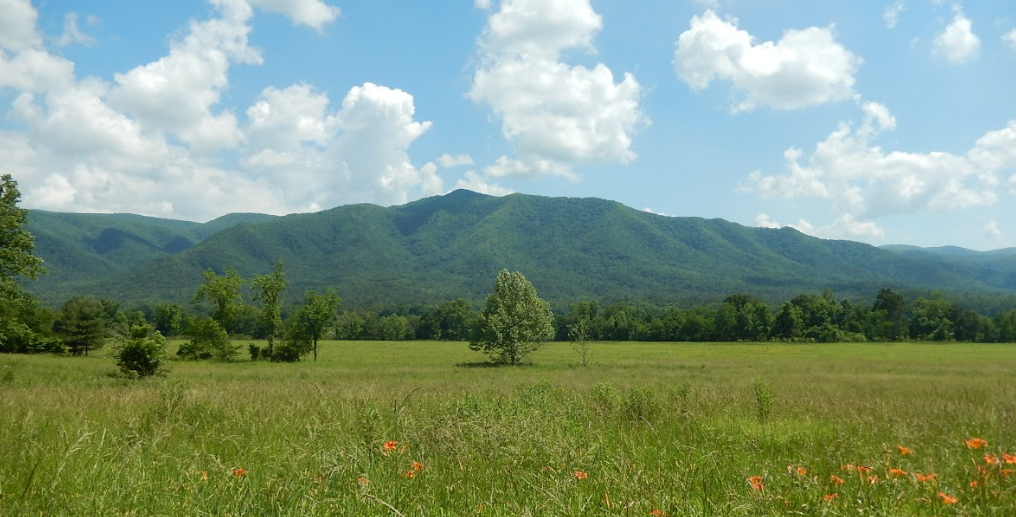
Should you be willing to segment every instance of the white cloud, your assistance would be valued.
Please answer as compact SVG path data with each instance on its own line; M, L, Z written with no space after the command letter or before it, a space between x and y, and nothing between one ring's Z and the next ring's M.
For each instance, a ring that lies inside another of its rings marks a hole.
M1001 37L1003 41L1007 43L1012 50L1016 51L1016 27Z
M844 214L829 224L817 228L807 220L801 219L795 224L782 225L764 213L760 213L754 220L755 227L779 229L777 228L789 227L811 236L829 239L840 239L863 240L880 239L884 237L884 230L874 223L855 220L850 214Z
M648 213L661 216L668 217L673 217L668 214L663 212L658 212L649 207L645 207L642 211Z
M80 44L86 46L92 46L95 42L94 38L80 31L78 24L79 13L70 12L65 16L64 33L56 40L56 45L62 47L74 43Z
M210 19L192 22L171 41L167 56L115 76L113 83L94 77L75 79L73 64L46 51L39 40L13 53L0 55L0 84L18 89L7 119L24 126L22 131L0 130L0 163L20 181L26 206L62 211L125 212L206 220L226 212L258 210L273 213L316 210L347 202L403 203L411 197L443 193L443 182L434 163L415 168L408 156L408 148L431 124L414 120L413 97L405 92L368 83L351 89L338 110L331 109L328 95L305 84L265 88L241 121L235 113L217 108L233 64L261 64L261 54L247 43L253 13L247 0L210 0L216 12ZM218 149L228 149L240 155L234 166L227 163ZM277 2L271 7L282 9L286 4ZM34 20L27 33L35 34Z
M872 223L861 222L892 214L944 212L970 207L990 205L997 201L998 173L1016 167L1016 119L1003 129L985 133L971 150L962 155L941 152L917 153L885 151L873 142L880 133L895 128L895 120L885 107L874 102L861 105L865 118L857 129L844 122L824 140L803 163L801 150L791 149L785 153L787 171L781 175L764 175L759 172L752 173L742 190L755 193L765 198L808 198L826 201L838 216L837 222L818 233L881 237L881 230Z
M492 0L474 0L474 4L476 8L484 10L489 10L492 6Z
M883 14L883 18L886 24L886 27L892 29L896 27L900 15L905 10L905 0L896 0L894 3L886 8Z
M0 18L0 48L17 52L32 47L38 46L42 40L36 29L36 22L39 14L31 4L30 0L0 0L0 13L4 13Z
M475 163L472 157L467 154L450 155L446 153L438 157L436 161L443 167L449 168L472 165Z
M681 34L676 44L673 63L677 76L694 90L702 90L715 80L728 80L743 97L732 106L734 112L748 111L764 106L781 110L790 110L854 98L854 75L863 61L837 42L831 27L786 31L778 42L755 43L755 38L745 31L737 28L736 20L723 21L710 9L702 15L693 17L690 28Z
M951 64L961 64L969 61L977 57L980 46L980 42L977 36L973 33L971 20L964 16L962 12L957 11L952 22L937 35L933 43L932 53L933 57Z
M319 0L248 0L254 5L268 12L280 13L291 19L294 24L308 25L318 31L322 30L323 26L332 22L342 14L338 7L331 6Z
M1001 242L1003 238L1003 234L1000 229L996 220L991 220L984 226L983 232L986 238L994 242Z
M500 197L514 193L515 191L497 184L489 182L474 171L466 171L463 178L459 179L456 184L454 189L465 189L489 195Z
M591 7L588 0L565 0L554 2L538 0L504 0L498 11L491 14L480 42L480 65L475 73L472 87L468 95L474 102L487 104L502 122L502 133L515 149L517 158L503 156L484 170L490 176L555 174L573 178L572 166L592 162L628 162L636 158L631 146L633 132L647 122L639 107L643 90L634 77L626 73L617 84L610 69L601 63L593 67L571 66L560 61L562 51L573 49L593 51L592 40L602 25L602 19Z

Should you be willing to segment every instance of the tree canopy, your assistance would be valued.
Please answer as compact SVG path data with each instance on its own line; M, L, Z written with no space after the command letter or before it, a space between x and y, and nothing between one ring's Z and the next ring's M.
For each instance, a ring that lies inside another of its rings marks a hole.
M530 353L538 349L542 343L554 337L553 316L549 303L538 297L535 287L520 273L503 270L497 275L494 292L489 295L477 320L470 346L472 350L484 352L497 362L513 365L517 365Z

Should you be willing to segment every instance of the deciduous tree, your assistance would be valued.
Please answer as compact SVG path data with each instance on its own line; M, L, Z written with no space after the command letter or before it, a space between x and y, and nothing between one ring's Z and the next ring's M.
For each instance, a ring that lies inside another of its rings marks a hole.
M517 365L530 353L538 349L542 343L554 337L553 317L549 304L538 296L535 288L521 273L502 270L497 277L493 293L489 295L477 321L470 345L471 350L484 352L497 362L513 365Z

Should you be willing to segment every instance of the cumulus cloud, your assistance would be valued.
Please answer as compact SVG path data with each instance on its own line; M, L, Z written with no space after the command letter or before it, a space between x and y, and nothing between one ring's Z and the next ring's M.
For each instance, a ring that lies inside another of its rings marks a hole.
M490 182L474 171L466 171L463 177L458 180L454 189L465 189L489 195L500 197L514 193L515 191L506 187Z
M932 57L955 65L967 62L977 57L980 47L979 38L972 32L972 21L961 13L958 9L954 17L953 21L940 32L933 41Z
M826 201L839 219L827 231L838 231L848 236L880 236L880 229L867 221L888 215L934 212L941 213L970 207L990 205L997 201L998 173L1016 168L1016 119L1005 128L988 132L966 153L962 155L942 152L915 153L885 150L873 143L881 133L895 128L895 119L884 105L869 102L862 105L863 121L856 129L851 123L842 123L805 159L800 149L790 149L785 152L786 172L778 175L765 175L757 171L751 174L741 190L771 199L816 199Z
M993 242L1001 242L1003 238L1003 234L1000 229L998 223L994 220L990 220L985 226L983 230L985 237L989 240Z
M38 17L38 13L29 0L0 0L0 10L3 14L0 18L0 48L16 52L40 45L42 40L36 29L36 24Z
M491 14L480 41L480 62L468 95L474 102L488 105L502 123L502 133L515 149L516 157L502 156L484 171L492 176L553 174L574 177L573 166L583 163L610 162L626 163L636 158L631 146L633 133L648 121L640 110L642 88L634 77L627 73L616 83L612 70L602 63L591 68L569 65L561 61L561 54L567 50L594 51L593 39L602 26L602 19L592 8L588 0L502 0L499 9Z
M267 12L280 13L291 19L294 24L300 24L308 26L318 31L322 30L324 25L331 23L340 16L341 10L337 7L329 5L319 0L249 0L250 3Z
M95 42L94 38L82 32L78 26L78 13L71 12L65 16L64 31L62 35L56 40L56 45L62 47L75 43L87 46L92 46ZM94 18L89 19L94 21Z
M472 165L475 163L472 157L467 154L451 155L446 153L438 157L436 161L443 167L449 168Z
M883 13L883 18L886 24L886 27L892 29L896 27L900 15L905 10L905 0L896 0L893 4L887 7Z
M1012 50L1016 51L1016 27L1001 37L1003 41L1007 43Z
M108 212L117 211L205 220L226 212L258 210L273 213L315 210L347 202L405 203L411 196L438 194L445 190L433 163L416 168L408 158L408 148L431 124L415 120L413 97L405 92L369 83L351 88L339 107L333 107L326 93L301 83L281 88L269 85L246 111L239 115L220 107L220 99L228 87L231 68L238 64L257 66L263 61L260 52L247 42L255 7L285 14L295 22L317 28L338 16L338 9L321 10L319 1L210 0L215 12L210 18L191 22L171 40L168 53L160 59L113 76L112 81L94 77L76 78L73 63L48 52L35 28L37 14L26 1L0 0L28 26L18 25L19 33L0 31L0 85L18 90L6 118L23 126L23 130L0 129L0 163L20 181L26 206L64 211ZM222 149L240 157L234 162L223 159Z
M790 110L854 98L854 76L862 60L838 43L831 27L786 31L778 42L756 43L754 37L746 31L738 29L736 20L722 20L709 9L702 16L693 16L689 29L681 34L676 44L673 63L677 76L694 90L706 89L713 80L729 81L741 98L731 107L734 112L748 111L761 107Z
M803 233L817 237L831 239L869 240L874 239L880 239L884 237L884 230L872 222L857 221L849 214L844 214L829 224L817 228L811 223L803 219L794 224L782 225L763 212L754 218L754 226L764 228L780 228L787 227L795 229Z

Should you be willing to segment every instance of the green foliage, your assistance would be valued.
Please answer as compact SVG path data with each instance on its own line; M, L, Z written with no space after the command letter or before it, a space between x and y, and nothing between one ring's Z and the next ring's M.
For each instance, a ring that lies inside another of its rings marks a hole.
M234 322L237 313L242 305L241 287L244 281L232 266L222 276L209 269L203 273L204 281L198 288L193 297L193 303L199 303L206 299L214 305L214 311L212 317L222 329L230 329Z
M57 316L54 326L62 341L73 355L88 355L88 351L100 348L104 345L107 334L105 312L102 304L95 299L76 297L65 302Z
M40 316L45 317L38 309L34 297L23 292L16 277L25 277L33 280L46 272L41 259L33 255L34 245L34 236L25 229L27 211L17 207L20 198L17 183L8 173L0 176L0 352L17 352L54 351L53 340L46 328L39 325Z
M152 327L146 325L132 326L129 340L117 351L117 363L123 374L138 378L143 378L158 375L165 374L164 358L166 350L166 339L157 331L153 331Z
M472 350L484 352L496 362L511 365L518 365L527 356L538 349L542 343L553 338L553 317L548 303L540 298L532 284L520 273L503 270L496 278L494 291L488 298L478 318L470 346Z
M194 360L215 359L221 361L232 361L239 352L239 345L235 345L229 340L227 332L222 328L216 320L208 317L194 317L188 323L186 333L190 340L179 347L177 354L179 358Z
M152 323L155 330L168 337L175 337L183 330L183 326L185 319L183 311L179 305L174 302L169 304L156 304L152 310Z
M753 381L754 396L756 417L759 423L763 424L769 421L771 416L774 404L774 396L770 384L758 378Z
M463 298L459 298L454 300L443 302L422 315L416 336L419 339L460 341L469 339L476 319L476 314L471 307L471 302Z
M318 354L318 341L323 337L326 330L335 320L337 311L341 300L337 293L330 289L321 294L311 290L305 293L304 303L292 317L286 334L285 353L277 360L294 361L312 350L316 362ZM274 352L272 358L276 359Z
M269 354L273 350L275 338L282 323L281 309L282 299L282 294L286 287L287 283L285 279L285 265L280 257L271 274L265 275L258 275L253 278L251 285L255 291L254 300L263 302L260 318L268 343Z

